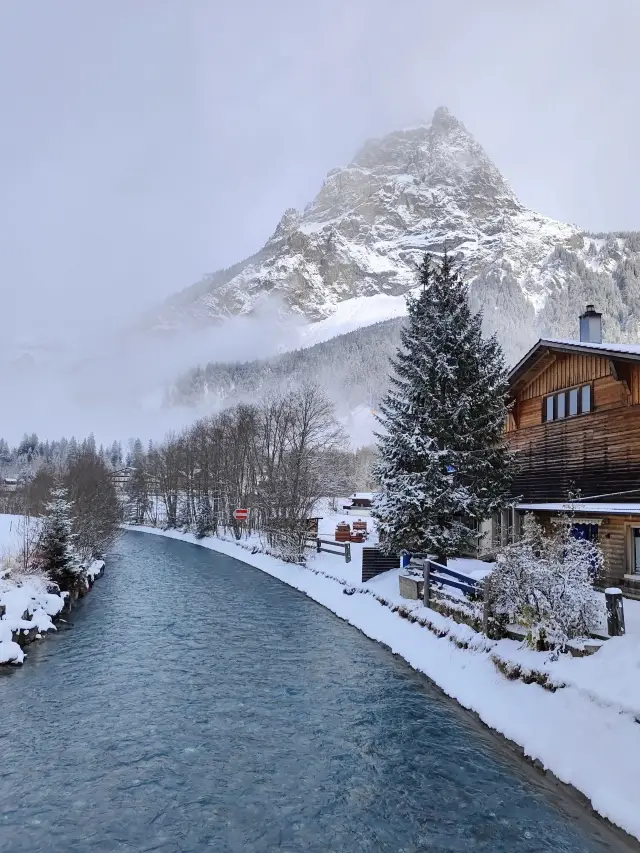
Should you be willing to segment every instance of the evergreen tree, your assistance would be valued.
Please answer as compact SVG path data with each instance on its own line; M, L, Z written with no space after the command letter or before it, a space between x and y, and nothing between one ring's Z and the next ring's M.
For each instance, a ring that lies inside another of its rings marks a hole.
M441 561L464 552L473 543L476 525L507 504L512 471L512 458L504 442L507 378L503 355L496 338L482 338L482 316L471 314L466 286L446 253L440 267L435 270L428 254L420 267L419 279L422 286L418 296L407 300L408 322L402 332L401 345L392 364L391 388L380 407L379 420L385 430L378 437L380 459L374 472L381 489L374 508L383 546L388 551L426 552L434 555Z
M201 539L212 531L213 527L212 510L209 495L206 493L199 498L198 503L196 517L196 537Z
M127 500L126 513L127 520L131 523L138 524L144 524L146 515L150 508L151 504L148 491L148 485L146 472L144 466L140 464L133 469L126 483L125 490Z
M38 549L40 562L43 569L48 572L52 580L58 584L62 590L71 591L77 583L81 570L73 549L74 537L72 530L73 521L72 514L72 504L68 499L67 491L61 487L57 487L52 490L50 499L45 508L46 514L43 520Z
M77 456L78 452L78 443L75 437L73 435L68 443L67 450L67 460L71 461Z
M10 448L7 442L4 438L0 438L0 468L5 466L9 464L12 460L12 456Z
M189 498L185 496L179 502L177 516L177 526L180 528L186 529L190 527L192 519L191 504Z
M109 459L112 469L116 469L121 465L122 461L122 452L118 442L114 441L112 444L109 454Z

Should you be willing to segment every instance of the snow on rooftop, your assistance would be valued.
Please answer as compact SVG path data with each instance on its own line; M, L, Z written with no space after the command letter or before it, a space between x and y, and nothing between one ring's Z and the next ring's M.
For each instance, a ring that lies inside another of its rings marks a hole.
M614 503L610 502L606 503L586 502L575 503L559 502L551 502L547 503L520 503L516 505L517 509L525 511L545 511L564 512L586 514L609 515L625 515L640 514L640 503Z
M640 344L630 344L605 342L601 343L584 342L579 340L571 339L566 339L544 338L545 343L579 346L596 350L614 351L622 353L627 353L636 355L640 355Z

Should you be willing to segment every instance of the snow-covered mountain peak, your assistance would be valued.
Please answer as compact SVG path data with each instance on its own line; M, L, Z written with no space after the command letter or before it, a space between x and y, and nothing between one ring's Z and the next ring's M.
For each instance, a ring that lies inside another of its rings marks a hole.
M463 123L453 115L445 105L440 105L434 112L431 124L437 127L442 127L443 129L456 128L454 129L460 128L465 129Z
M271 241L280 239L289 235L299 227L302 217L301 213L294 208L287 208L284 213L275 231L271 238Z
M488 155L460 120L440 106L428 123L367 141L347 166L329 171L316 197L301 211L287 209L266 245L250 258L206 278L169 300L154 316L149 325L166 330L194 323L207 324L232 315L250 313L267 295L277 296L280 305L314 322L333 316L342 303L374 297L403 297L415 284L416 269L425 251L441 253L446 245L462 264L477 305L484 308L487 328L515 337L514 348L524 347L537 331L564 333L562 324L570 322L565 306L560 314L554 307L570 298L576 316L586 291L590 300L617 306L617 316L625 317L627 295L637 286L640 304L640 282L635 280L636 237L621 235L594 239L577 228L531 211L522 204ZM619 276L635 275L633 288L620 289ZM599 282L588 286L589 278Z
M443 106L436 110L430 123L410 129L394 132L378 140L369 140L354 159L353 165L376 169L394 165L399 169L413 175L423 182L433 182L451 186L457 180L463 182L475 173L482 172L487 180L509 195L514 195L500 173L481 146L461 121L456 118Z

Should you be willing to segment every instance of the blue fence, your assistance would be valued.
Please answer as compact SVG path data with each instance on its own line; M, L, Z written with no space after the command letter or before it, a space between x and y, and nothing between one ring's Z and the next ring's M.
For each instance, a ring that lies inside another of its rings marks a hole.
M411 555L410 563L413 567L422 569L424 578L424 604L429 607L431 585L435 583L458 589L470 596L478 594L479 581L461 573L453 570L434 561L423 555Z

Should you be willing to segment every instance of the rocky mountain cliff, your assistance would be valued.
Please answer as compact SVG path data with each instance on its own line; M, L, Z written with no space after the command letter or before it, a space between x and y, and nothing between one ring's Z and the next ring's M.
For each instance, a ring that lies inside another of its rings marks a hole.
M457 256L471 285L472 299L484 309L487 331L497 330L510 360L516 357L540 334L575 335L577 315L587 301L594 301L605 314L606 334L611 339L637 339L640 310L640 233L595 235L536 213L523 206L491 160L462 123L445 108L439 108L428 125L396 132L366 143L347 167L329 172L317 197L303 211L287 210L270 239L258 253L226 270L219 271L171 298L146 322L157 330L212 323L230 315L249 313L265 295L277 295L285 306L314 322L331 316L343 301L382 294L403 295L415 285L415 270L425 251L440 253L445 245Z

